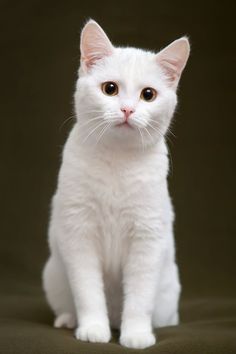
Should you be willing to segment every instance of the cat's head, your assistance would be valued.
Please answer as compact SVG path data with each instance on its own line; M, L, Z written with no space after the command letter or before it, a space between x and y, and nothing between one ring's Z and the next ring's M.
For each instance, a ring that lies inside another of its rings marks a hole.
M81 135L80 139L85 144L108 144L117 145L125 148L130 147L146 147L156 143L164 136L167 131L177 103L176 89L182 72L189 56L190 46L187 38L183 37L175 41L158 53L129 47L125 48L114 47L101 27L91 19L82 30L81 39L81 62L75 95L75 103L78 125Z

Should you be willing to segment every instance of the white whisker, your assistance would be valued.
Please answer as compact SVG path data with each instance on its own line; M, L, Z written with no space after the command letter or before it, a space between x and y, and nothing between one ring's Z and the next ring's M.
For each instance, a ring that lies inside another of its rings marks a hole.
M150 137L153 143L154 141L153 137L149 131L146 127L143 127L144 130L145 128L145 130L148 134Z
M148 127L149 126L159 134L157 135L161 135L159 136L164 137L163 133L160 131L158 127L154 127L150 122L147 122Z
M161 135L162 137L166 137L166 139L168 139L171 143L171 140L169 136L167 135L169 134L164 135L159 129L158 126L156 126L156 130L160 136ZM168 128L167 133L170 132L176 139L176 137L172 131L171 132L170 128ZM150 118L149 117L149 121L151 121L157 125L158 124L156 121ZM154 128L149 122L150 128L151 126L154 130Z
M139 127L136 128L138 129L141 139L141 143L143 151L144 151L144 145L143 136L141 131Z
M86 137L82 142L83 143L85 143L90 136L102 125L107 123L104 121L103 121L101 122L97 125L95 127L92 131L90 131L88 135Z
M168 128L167 133L170 133L175 139L176 137L176 135L172 132L170 128Z
M95 113L102 113L105 111L101 110L91 110L87 111L81 111L76 114L77 116L81 116L86 114Z
M102 130L97 140L96 145L97 145L99 141L101 141L102 136L104 136L105 132L109 129L112 123L110 122L108 123L107 124L103 129L102 127Z
M71 115L71 116L64 120L61 124L59 128L60 132L61 130L66 123L70 120L74 119L76 116L75 115Z
M96 120L102 120L100 119L104 117L104 115L100 115L100 116L95 117L91 119L90 119L82 124L79 124L80 127L83 127L92 122Z

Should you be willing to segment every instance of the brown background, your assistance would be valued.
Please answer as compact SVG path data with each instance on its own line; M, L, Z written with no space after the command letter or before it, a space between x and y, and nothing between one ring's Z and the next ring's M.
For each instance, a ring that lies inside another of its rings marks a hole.
M179 104L172 129L177 138L170 135L169 145L172 157L172 167L169 179L171 192L176 210L176 238L178 259L183 286L183 299L202 297L235 297L235 257L236 235L235 194L235 131L236 127L235 104L235 13L232 2L198 1L101 1L92 3L88 1L22 1L0 1L0 36L1 54L0 59L1 79L0 83L1 97L0 115L1 123L0 135L1 231L0 264L1 291L6 294L41 294L41 270L47 256L47 229L50 199L55 189L62 147L73 123L69 121L62 126L63 122L73 114L73 94L79 60L79 33L86 19L92 17L100 23L116 45L129 45L157 50L186 33L190 38L192 49L191 56L180 85Z

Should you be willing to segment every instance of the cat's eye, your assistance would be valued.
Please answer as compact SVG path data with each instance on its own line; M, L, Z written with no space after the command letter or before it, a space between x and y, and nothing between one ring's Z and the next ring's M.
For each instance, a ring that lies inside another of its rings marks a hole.
M110 96L114 96L117 95L119 90L118 89L118 85L114 82L105 82L101 85L102 91L103 93Z
M150 87L148 87L144 88L141 92L141 96L140 94L141 99L146 100L144 101L150 102L154 101L157 96L157 91L154 89Z

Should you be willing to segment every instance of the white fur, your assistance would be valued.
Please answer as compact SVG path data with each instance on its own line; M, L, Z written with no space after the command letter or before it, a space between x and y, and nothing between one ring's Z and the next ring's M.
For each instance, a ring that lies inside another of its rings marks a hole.
M64 148L62 165L60 170L57 190L53 199L49 236L51 255L44 269L43 280L47 299L56 316L55 326L77 327L75 334L78 339L94 342L108 342L111 337L110 327L121 329L120 344L133 348L144 348L156 343L152 328L178 324L178 302L180 290L178 271L175 261L175 251L172 226L173 222L173 211L167 187L168 159L164 136L167 130L177 102L175 88L187 59L181 53L182 67L176 65L176 75L172 75L174 68L172 60L171 74L168 78L168 56L165 57L165 66L162 65L163 51L161 55L133 48L114 48L103 31L94 21L90 21L83 29L81 43L81 67L75 95L77 122L71 132ZM115 96L106 96L101 89L101 82L113 81L119 84L119 94ZM140 99L140 92L145 87L154 87L158 94L154 102L147 102ZM124 121L124 115L120 109L125 106L132 107L135 111L128 121L133 128L115 125ZM179 39L187 44L187 39Z

